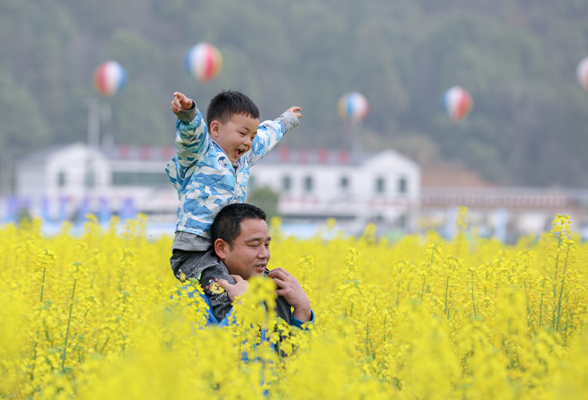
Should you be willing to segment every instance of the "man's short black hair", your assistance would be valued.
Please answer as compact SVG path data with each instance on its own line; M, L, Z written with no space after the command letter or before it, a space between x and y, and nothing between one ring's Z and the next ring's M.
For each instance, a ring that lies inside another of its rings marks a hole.
M259 109L253 101L249 97L242 93L237 91L223 91L216 95L210 102L207 112L206 121L210 130L210 123L215 120L219 121L224 124L235 114L249 116L253 118L260 119L260 114Z
M251 204L243 203L233 203L235 204L230 204L221 209L215 218L211 228L211 238L213 245L218 238L220 238L227 242L231 248L235 240L240 234L240 224L243 220L250 219L257 219L266 220L266 213L260 208Z

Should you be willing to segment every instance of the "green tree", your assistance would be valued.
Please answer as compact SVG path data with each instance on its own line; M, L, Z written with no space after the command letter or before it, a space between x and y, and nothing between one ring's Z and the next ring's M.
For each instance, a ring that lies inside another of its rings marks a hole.
M267 216L268 224L273 216L279 216L279 212L278 208L279 202L279 194L267 186L258 187L254 185L249 191L246 202L257 206L264 210Z
M6 107L0 110L0 144L11 154L86 137L88 112L85 98L101 96L93 89L92 74L99 64L112 58L122 63L129 75L127 86L117 97L102 100L112 107L112 119L102 123L103 134L112 135L118 143L171 145L174 119L168 107L173 91L186 91L204 112L210 99L221 89L244 90L259 106L263 119L274 118L291 105L301 105L305 117L300 127L284 140L292 147L345 147L344 127L336 112L337 101L345 92L360 91L370 102L370 113L362 123L363 140L370 151L400 145L420 157L435 149L436 158L462 161L495 182L511 184L579 186L588 184L585 127L588 123L588 94L579 87L574 75L577 63L588 54L588 3L581 0L498 0L491 2L417 0L368 0L361 2L350 0L301 0L295 3L284 0L219 1L149 0L142 2L56 0L37 4L12 0L0 0L0 100ZM190 47L201 41L213 42L224 55L222 75L209 82L197 82L184 71L184 56ZM474 109L466 119L455 125L443 114L442 95L452 85L463 85L474 97ZM419 140L428 150L418 152ZM416 141L406 139L416 133Z

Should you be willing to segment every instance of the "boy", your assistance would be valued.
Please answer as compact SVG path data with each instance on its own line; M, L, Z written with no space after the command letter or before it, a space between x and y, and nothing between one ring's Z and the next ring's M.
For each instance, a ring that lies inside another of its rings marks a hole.
M180 202L175 236L172 246L171 266L176 278L183 281L187 278L194 278L198 280L210 301L212 310L218 320L222 320L231 308L231 301L227 293L216 283L222 278L234 284L234 279L229 276L227 268L215 262L215 255L210 243L210 228L216 215L223 206L233 203L244 203L249 175L249 168L265 156L283 137L287 131L297 126L302 115L300 107L291 107L276 120L259 123L259 110L252 100L242 93L234 91L226 91L218 94L210 101L205 126L200 112L193 101L181 93L175 92L170 108L177 116L176 156L168 164L166 168L170 180L178 192Z

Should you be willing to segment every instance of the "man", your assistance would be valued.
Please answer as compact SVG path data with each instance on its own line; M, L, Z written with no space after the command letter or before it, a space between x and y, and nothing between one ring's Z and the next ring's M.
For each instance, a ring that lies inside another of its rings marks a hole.
M232 302L236 297L245 293L248 288L247 280L253 276L261 276L266 275L273 279L277 286L276 310L278 315L291 325L300 327L305 322L314 321L314 313L312 312L309 299L297 280L292 275L282 268L275 269L270 272L267 268L270 258L270 251L269 247L271 239L266 221L266 213L258 207L244 203L234 203L226 206L217 214L211 228L212 250L208 256L216 259L216 268L226 270L226 279L216 279L212 282L201 282L205 288L205 299L210 307L208 323L227 324L232 306L228 309L223 306L221 310L216 310L210 299L228 296ZM208 292L214 293L210 297Z

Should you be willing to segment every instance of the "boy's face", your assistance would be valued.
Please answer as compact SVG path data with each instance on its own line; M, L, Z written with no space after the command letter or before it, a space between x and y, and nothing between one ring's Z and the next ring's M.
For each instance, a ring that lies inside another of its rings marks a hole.
M247 115L233 114L225 124L215 120L210 123L210 136L225 152L233 164L245 153L251 149L252 143L256 135L259 124L259 119Z

